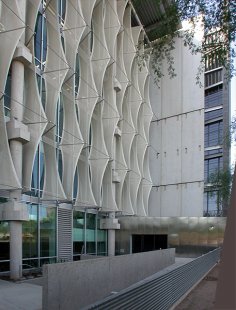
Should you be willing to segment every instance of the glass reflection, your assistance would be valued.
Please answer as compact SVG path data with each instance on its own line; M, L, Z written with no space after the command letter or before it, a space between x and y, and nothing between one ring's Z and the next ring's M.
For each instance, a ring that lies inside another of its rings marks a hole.
M79 211L74 211L73 216L73 242L74 260L80 259L80 254L97 255L107 255L107 230L100 230L99 227L100 223L100 219L97 214L87 213Z
M37 197L37 196L41 197L42 195L43 188L44 184L44 153L43 144L42 141L39 145L35 156L33 169L32 173L31 186L31 195Z
M43 257L56 256L56 208L50 207L41 206L39 207L40 227L40 256Z
M84 248L84 235L85 221L85 217L83 212L78 211L74 211L73 216L73 247L74 259L84 253L85 249Z
M47 35L46 18L43 12L43 9L41 5L40 9L40 13L39 11L38 14L35 28L34 45L35 64L40 70L44 70L47 52Z
M5 260L9 259L9 246L10 238L9 227L9 223L7 222L0 222L0 260Z
M108 231L99 229L100 225L100 218L98 218L97 221L97 228L98 226L97 233L97 255L101 256L106 255L107 255L107 232Z
M29 221L25 222L23 222L22 227L23 248L23 258L33 258L38 256L38 218L37 205L30 204L26 207L28 208L29 216Z
M86 216L86 253L89 254L96 254L96 215L94 214L87 213Z

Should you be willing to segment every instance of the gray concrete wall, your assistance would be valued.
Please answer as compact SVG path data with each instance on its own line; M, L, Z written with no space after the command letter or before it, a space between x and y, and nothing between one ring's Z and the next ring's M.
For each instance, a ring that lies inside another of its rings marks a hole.
M168 266L175 262L175 249L162 250L135 254L100 258L68 263L45 265L43 268L44 283L43 290L43 310L53 310L59 309L63 310L74 309L78 310L105 297L110 295L114 291L119 291L134 283L139 281Z
M178 217L203 216L204 165L204 89L196 85L196 76L200 61L200 55L192 55L181 39L177 39L173 53L175 70L177 75L174 79L170 79L167 72L168 65L164 60L163 65L163 72L165 75L161 80L159 84L159 88L154 84L152 75L151 73L150 94L150 100L154 115L150 128L150 169L153 186L149 200L149 216L160 217L170 217L174 216ZM203 75L200 80L203 82Z

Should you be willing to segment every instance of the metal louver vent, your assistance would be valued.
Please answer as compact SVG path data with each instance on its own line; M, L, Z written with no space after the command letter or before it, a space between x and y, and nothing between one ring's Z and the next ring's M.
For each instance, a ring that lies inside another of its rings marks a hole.
M72 210L65 209L59 208L58 211L58 258L59 260L72 261L73 254L72 251Z

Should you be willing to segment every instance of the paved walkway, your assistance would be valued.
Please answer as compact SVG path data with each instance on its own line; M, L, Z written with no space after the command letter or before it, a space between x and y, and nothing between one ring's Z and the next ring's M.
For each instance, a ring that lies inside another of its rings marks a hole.
M8 281L0 280L0 310L42 310L42 278L36 278L34 279L28 280L15 283ZM176 263L162 270L161 272L165 273L180 266L180 265L185 264L192 260L191 258L176 258Z
M21 282L14 283L8 281L0 280L0 310L42 310L42 278L37 278ZM218 276L218 264L198 285L175 309L178 310L209 310L213 309L216 285ZM176 268L193 260L192 258L176 258L176 263L158 272L158 274L163 274ZM150 276L151 279L154 275Z
M0 280L0 310L42 310L42 286L24 282L15 283L7 281Z

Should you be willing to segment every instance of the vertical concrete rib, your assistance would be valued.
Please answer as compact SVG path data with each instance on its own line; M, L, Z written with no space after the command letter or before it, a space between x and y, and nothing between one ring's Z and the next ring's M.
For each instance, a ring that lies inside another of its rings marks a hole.
M13 162L17 175L21 185L22 185L22 162L23 142L21 138L15 135L14 125L19 125L19 130L21 130L22 122L23 118L24 90L24 64L16 57L12 62L12 70L11 93L11 118L8 124L8 136L10 140L10 149ZM17 279L21 277L22 273L22 223L18 217L14 218L10 222L10 277L13 279ZM26 4L25 0L21 0L18 4L19 5L20 15L23 21L25 21L25 16ZM15 201L20 202L21 198L21 190L16 190L11 193L10 197ZM18 45L20 49L22 44L24 46L25 36L25 32L23 32L20 41ZM15 56L19 56L16 50ZM11 210L17 212L17 209Z

